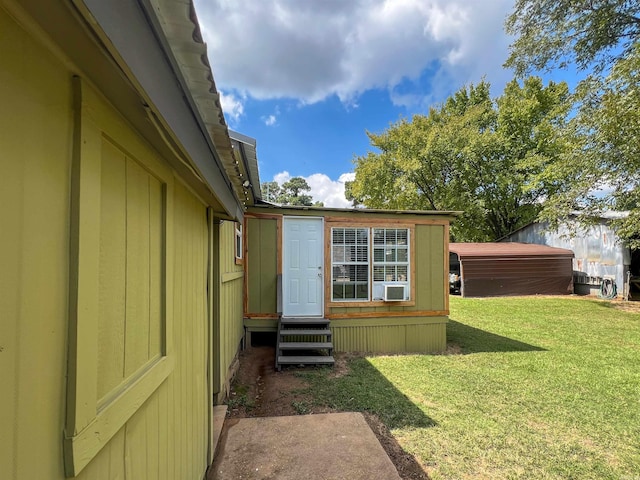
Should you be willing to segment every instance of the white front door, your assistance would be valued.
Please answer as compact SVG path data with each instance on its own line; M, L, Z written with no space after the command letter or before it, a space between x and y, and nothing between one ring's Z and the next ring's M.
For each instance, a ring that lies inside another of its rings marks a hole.
M286 217L282 220L284 225L283 246L283 316L323 316L323 219L310 217Z

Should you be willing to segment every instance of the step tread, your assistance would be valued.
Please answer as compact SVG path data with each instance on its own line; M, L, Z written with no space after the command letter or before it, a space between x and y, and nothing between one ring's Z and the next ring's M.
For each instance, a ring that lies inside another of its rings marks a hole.
M313 317L315 318L307 317L289 317L285 318L280 319L281 324L286 325L327 325L331 322L328 319L320 317Z
M333 348L332 342L279 342L279 349L329 349Z
M282 329L279 331L280 335L331 335L331 329Z
M278 356L278 364L318 364L335 364L334 356Z

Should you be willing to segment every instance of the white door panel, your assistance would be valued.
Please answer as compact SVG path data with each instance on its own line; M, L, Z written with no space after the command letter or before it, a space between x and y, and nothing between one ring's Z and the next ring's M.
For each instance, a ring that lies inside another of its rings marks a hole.
M323 218L304 217L289 218L284 217L283 251L283 316L322 316L323 310Z

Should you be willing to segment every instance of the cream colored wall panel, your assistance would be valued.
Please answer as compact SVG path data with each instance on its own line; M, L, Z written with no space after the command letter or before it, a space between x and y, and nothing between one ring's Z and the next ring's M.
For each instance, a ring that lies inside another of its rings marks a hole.
M125 339L126 346L125 365L125 377L131 375L144 365L148 358L149 326L149 258L150 245L149 230L149 174L136 162L127 160L127 216L127 257L126 261L127 273L127 293Z
M102 398L124 380L126 304L126 291L127 279L126 264L127 252L126 248L127 230L126 193L126 156L111 143L103 141L102 145L101 192L101 212L100 259L98 341L98 398Z
M69 170L71 154L71 90L67 72L0 9L0 141L0 273L0 379L2 386L0 397L0 476L7 479L38 478L53 478L62 470L61 417L64 390L67 295ZM40 452L34 462L34 451Z
M207 315L206 308L207 230L205 206L187 189L173 184L164 192L149 168L138 168L150 154L150 162L160 162L155 153L99 95L93 94L99 104L91 112L95 126L104 125L113 133L107 137L98 133L91 141L102 163L95 178L99 179L97 209L103 248L96 248L98 299L96 366L96 402L121 385L126 374L152 358L164 347L161 336L152 334L163 324L159 280L165 271L175 270L174 282L168 282L167 315L175 316L175 325L167 343L173 342L174 369L83 469L77 478L81 480L202 480L207 466L208 425L207 364ZM73 123L72 76L46 48L31 40L0 8L0 106L0 227L0 376L5 394L0 397L0 478L10 480L37 479L64 480L63 434L65 427L69 301L71 163ZM168 267L160 263L161 219L166 212L172 236ZM233 282L232 309L241 321L241 277ZM164 196L175 194L178 199L167 212L160 211ZM127 331L128 313L143 322ZM148 299L127 307L127 297ZM139 355L126 361L129 347ZM228 268L235 273L243 268L232 263ZM133 240L141 249L127 248ZM239 339L237 329L231 338ZM141 208L132 210L130 202ZM134 146L124 149L120 143Z
M207 326L206 299L207 237L206 208L182 185L176 181L175 198L175 213L174 318L174 347L177 361L175 371L171 378L174 396L176 415L169 425L174 430L176 459L175 468L175 478L201 478L206 468L208 437L207 425L209 401L206 388L207 374Z

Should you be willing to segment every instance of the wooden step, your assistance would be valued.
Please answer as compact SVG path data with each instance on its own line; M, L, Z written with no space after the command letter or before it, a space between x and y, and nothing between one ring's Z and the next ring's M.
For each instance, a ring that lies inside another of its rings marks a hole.
M282 329L278 332L281 336L292 335L331 335L331 329Z
M333 347L332 342L281 342L278 347L282 350L292 350L323 349L332 349Z
M278 364L281 365L333 365L335 361L333 356L278 356Z
M325 318L313 318L305 317L301 318L291 317L281 318L280 323L283 325L299 325L303 326L310 325L318 325L327 326L330 321Z

